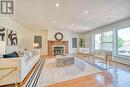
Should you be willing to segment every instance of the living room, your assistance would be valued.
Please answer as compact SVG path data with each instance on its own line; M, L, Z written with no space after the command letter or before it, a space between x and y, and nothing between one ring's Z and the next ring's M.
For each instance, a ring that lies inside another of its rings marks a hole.
M101 0L97 1L91 0L78 0L76 1L72 0L68 1L64 0L40 0L36 1L34 0L30 1L22 0L1 0L0 2L1 6L0 11L0 86L5 87L129 87L130 80L128 75L130 74L130 37L129 35L130 31L130 11L129 13L130 5L130 0Z

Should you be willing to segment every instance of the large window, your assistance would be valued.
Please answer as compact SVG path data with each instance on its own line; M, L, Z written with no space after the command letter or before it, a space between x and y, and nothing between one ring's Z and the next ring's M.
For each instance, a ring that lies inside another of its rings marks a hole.
M126 28L125 28L117 30L117 50L118 48L117 54L119 55L126 56L130 56L130 27Z
M101 50L99 49L106 50L113 50L113 31L107 31L109 32L98 33L100 34L95 34L95 42L94 40L95 44L95 50Z
M97 50L101 49L101 34L95 34L95 50Z
M110 32L106 32L102 33L102 49L107 50L111 50L112 52L113 48L113 31L108 31Z
M95 50L109 50L114 52L114 56L127 57L125 58L130 57L130 27L126 27L128 28L116 29L112 31L104 32L99 33L94 35L94 44Z

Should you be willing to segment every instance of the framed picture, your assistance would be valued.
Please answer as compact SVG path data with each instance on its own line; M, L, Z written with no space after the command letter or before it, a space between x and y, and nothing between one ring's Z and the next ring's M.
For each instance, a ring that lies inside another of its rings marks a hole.
M0 26L0 41L5 41L5 38L6 32L4 27Z
M39 45L35 48L41 49L42 47L42 36L34 36L34 43L37 43Z
M14 46L18 45L17 34L17 32L12 30L7 29L7 45L10 46Z

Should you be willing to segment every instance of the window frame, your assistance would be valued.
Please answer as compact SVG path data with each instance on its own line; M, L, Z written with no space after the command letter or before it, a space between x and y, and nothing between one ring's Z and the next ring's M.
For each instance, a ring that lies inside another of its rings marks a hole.
M118 30L125 29L126 28L130 28L130 26L126 26L128 27L122 27L115 30L116 34L115 32L116 36L115 34L116 38L115 36L116 40L114 41L116 41L115 52L116 55L114 56L121 58L130 59L130 56L124 55L119 54L118 51L119 47L118 49L118 37L119 39L118 34Z
M102 41L101 39L102 43L101 41L102 50L104 50L103 47L103 43L112 43L112 50L109 51L113 51L114 49L114 32L115 31L111 30L109 31L102 32ZM112 32L113 36L113 38L112 36L113 40L109 42L110 41L105 41L107 42L103 41L104 35L103 34L108 32Z
M113 56L116 58L126 59L130 59L130 56L122 55L118 54L118 30L125 28L126 28L130 27L130 26L126 26L124 27L114 28L110 30L96 33L93 33L93 38L92 42L93 46L92 45L94 51L95 49L95 35L97 34L101 34L101 39L102 37L102 33L112 31L113 33L113 48L112 53L113 51ZM101 50L103 50L102 47L102 42L101 44ZM100 40L102 41L102 39Z
M93 40L94 43L94 50L104 50L103 47L103 43L106 43L104 42L103 41L103 36L104 38L103 34L106 32L112 32L113 34L113 41L111 42L105 42L108 43L112 43L113 44L112 51L114 50L114 31L112 30L108 30L110 31L99 32L101 33L95 33L94 36L94 42ZM101 48L99 49L95 49L96 48L95 45L95 35L97 34L101 34Z

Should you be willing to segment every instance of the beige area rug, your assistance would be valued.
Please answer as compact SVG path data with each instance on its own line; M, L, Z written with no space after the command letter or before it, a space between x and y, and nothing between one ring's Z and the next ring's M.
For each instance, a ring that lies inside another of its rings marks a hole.
M102 72L101 70L89 64L78 58L75 58L75 63L72 65L61 67L56 67L55 61L56 62L55 58L50 58L52 59L46 59L45 64L44 64L42 72L40 78L38 82L38 87L45 87L45 86L61 82L74 79L85 76L93 74L100 72Z

